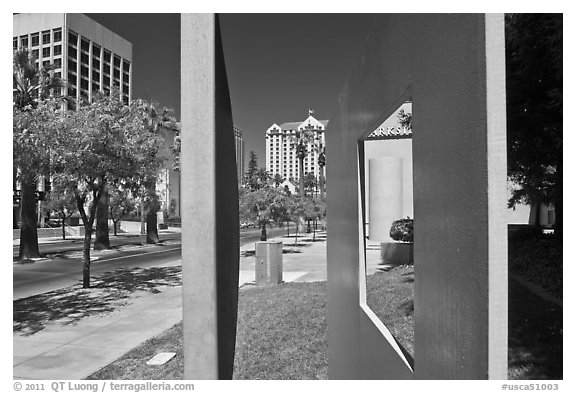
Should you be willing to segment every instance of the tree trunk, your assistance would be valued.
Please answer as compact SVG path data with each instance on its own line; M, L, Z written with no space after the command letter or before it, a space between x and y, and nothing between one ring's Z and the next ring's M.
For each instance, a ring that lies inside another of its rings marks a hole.
M113 224L114 236L117 236L117 225L118 221L113 221Z
M108 188L104 185L101 195L97 208L96 213L96 233L94 246L94 250L112 249L111 248L109 237L108 215L109 209L109 199Z
M145 210L144 205L145 204L144 197L142 197L141 202L140 216L141 220L141 233L142 235L146 234L145 214Z
M301 197L304 197L305 193L304 186L304 157L299 157L299 193Z
M65 232L65 218L67 217L63 216L62 217L62 224L61 222L62 228L62 239L64 240L66 239Z
M36 207L36 200L35 193L36 185L33 180L29 182L22 181L21 190L21 227L20 234L19 259L39 258L40 256L38 243Z
M264 222L261 227L261 241L267 241L267 234L266 229L266 225Z
M149 209L146 218L146 244L155 244L159 243L158 229L157 222L157 217L155 209Z
M290 235L289 228L290 230L290 221L287 221L287 237L291 236Z
M90 253L91 239L92 229L87 225L85 225L85 232L83 248L83 288L90 288Z
M307 233L310 233L311 231L311 221L309 220L307 220Z
M296 241L295 239L294 244L298 244L298 225L296 225Z
M557 160L556 183L556 191L554 207L555 207L554 237L558 239L562 239L563 233L563 159L562 155L561 150Z
M313 242L315 242L315 238L316 226L316 220L314 220L313 229Z

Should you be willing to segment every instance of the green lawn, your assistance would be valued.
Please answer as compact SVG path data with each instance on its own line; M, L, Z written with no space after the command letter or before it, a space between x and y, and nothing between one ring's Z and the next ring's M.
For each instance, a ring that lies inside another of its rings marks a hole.
M326 282L312 283L288 283L273 287L247 287L240 290L237 347L234 374L234 379L327 379L326 296ZM562 379L562 312L561 308L536 296L514 281L510 281L509 304L509 379ZM183 379L182 340L182 327L180 323L159 336L147 341L115 362L92 375L89 379ZM412 290L412 267L400 267L385 273L378 273L368 278L369 303L373 309L379 304L381 308L375 311L409 353L414 354L412 311L409 295ZM163 366L146 366L145 362L159 352L176 352L177 356Z

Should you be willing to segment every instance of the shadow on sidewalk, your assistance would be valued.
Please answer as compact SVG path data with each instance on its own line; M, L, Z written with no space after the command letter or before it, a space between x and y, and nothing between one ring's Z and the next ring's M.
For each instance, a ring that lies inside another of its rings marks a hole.
M114 311L120 307L129 303L130 299L138 292L145 292L153 294L160 293L162 288L181 286L181 266L171 266L169 267L135 268L122 268L96 276L92 280L92 285L90 289L83 289L80 284L34 296L13 301L13 331L26 336L32 335L44 329L48 324L55 323L63 325L74 325L82 319L87 317L106 314Z

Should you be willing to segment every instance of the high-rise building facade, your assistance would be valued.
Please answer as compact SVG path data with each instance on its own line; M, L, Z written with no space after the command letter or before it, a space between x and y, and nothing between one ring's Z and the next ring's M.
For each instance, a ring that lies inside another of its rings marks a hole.
M278 174L284 179L296 181L299 180L299 165L294 143L297 132L305 129L309 129L313 132L315 141L316 148L310 144L307 147L307 154L304 160L304 174L312 173L317 179L324 170L318 165L319 152L317 148L321 148L325 146L325 137L324 132L329 120L318 120L310 115L305 121L283 123L279 125L275 123L266 130L266 169L272 177Z
M244 176L244 143L242 135L242 131L238 127L234 126L235 148L235 152L237 167L237 174L239 182L243 182Z
M93 95L100 90L107 92L114 86L119 90L124 103L128 104L132 98L132 43L83 14L55 13L44 13L42 14L17 14L13 16L13 50L23 47L27 48L37 60L38 67L54 63L55 68L54 73L68 83L63 92L55 92L55 95L63 94L72 98L77 102L81 99L91 100ZM70 100L68 109L74 109L76 103Z

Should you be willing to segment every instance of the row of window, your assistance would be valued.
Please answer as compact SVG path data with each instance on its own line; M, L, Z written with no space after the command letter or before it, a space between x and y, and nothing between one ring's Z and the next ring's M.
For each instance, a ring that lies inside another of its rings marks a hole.
M17 37L13 37L13 50L17 50L19 46L22 47L28 48L30 43L30 47L35 47L40 45L40 35L42 38L42 45L47 45L52 42L56 43L62 41L62 28L56 28L56 29L33 33L29 35L28 34Z

